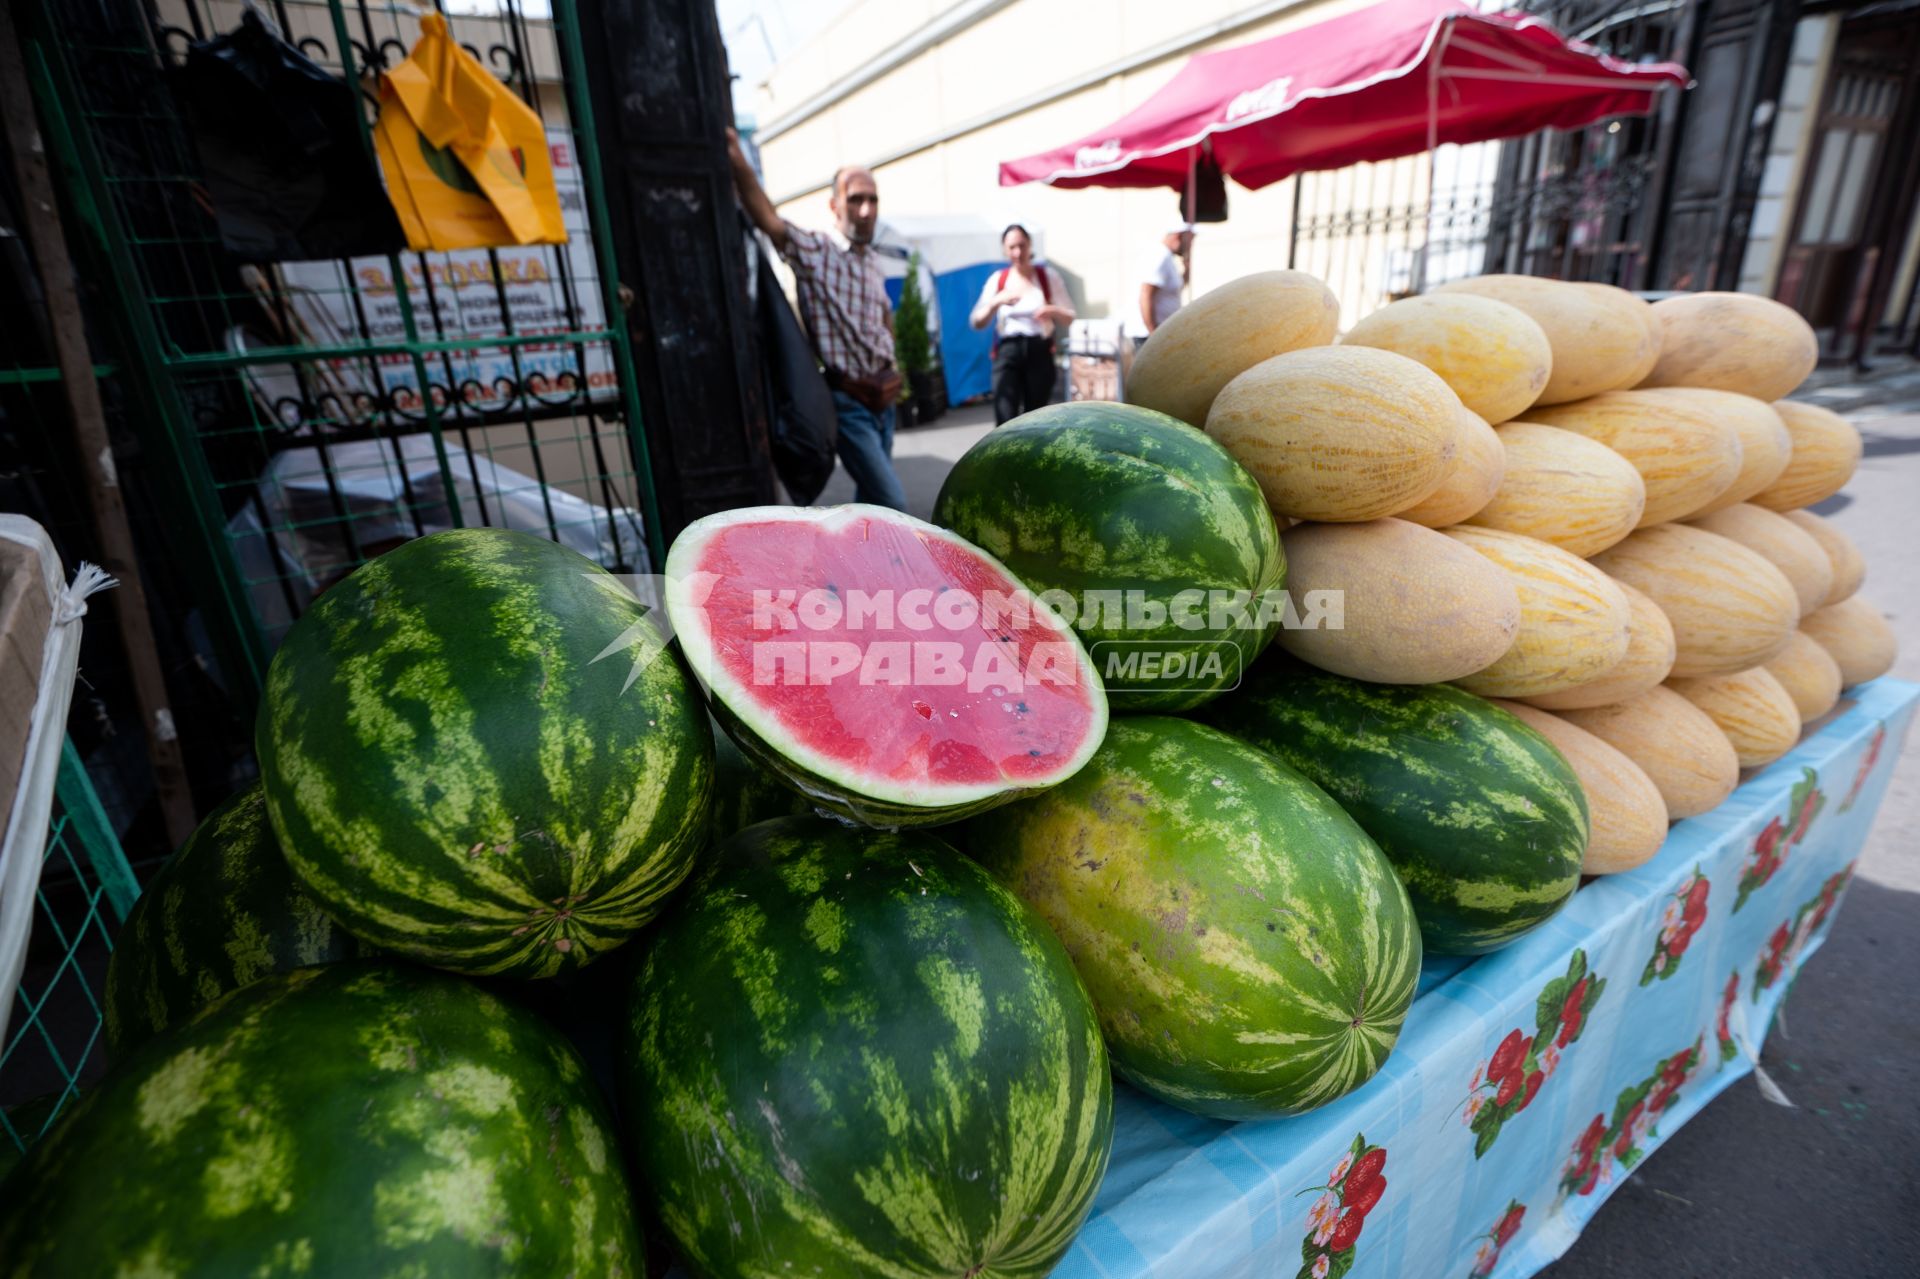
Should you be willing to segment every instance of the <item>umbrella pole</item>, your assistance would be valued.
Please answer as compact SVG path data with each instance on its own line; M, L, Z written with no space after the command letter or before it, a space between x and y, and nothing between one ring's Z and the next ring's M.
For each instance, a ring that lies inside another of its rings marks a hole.
M1443 24L1429 68L1427 103L1427 137L1426 144L1428 199L1424 219L1424 239L1416 264L1413 292L1417 295L1425 292L1432 246L1434 209L1437 198L1438 101L1440 76L1448 41L1453 29L1453 17L1442 18Z
M1189 150L1189 161L1187 170L1186 187L1181 222L1188 224L1193 224L1197 210L1197 162L1199 144ZM1185 301L1190 303L1192 294L1191 271L1191 250L1192 238L1188 237L1188 246L1183 255L1185 269L1184 273Z

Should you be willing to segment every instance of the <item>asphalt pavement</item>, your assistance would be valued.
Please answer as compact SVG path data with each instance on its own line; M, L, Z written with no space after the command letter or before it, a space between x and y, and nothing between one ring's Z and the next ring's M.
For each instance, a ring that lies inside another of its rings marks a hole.
M1762 1064L1792 1105L1766 1101L1752 1075L1736 1083L1664 1143L1608 1200L1567 1255L1544 1273L1552 1279L1814 1279L1914 1279L1920 1272L1920 1013L1913 994L1920 967L1920 731L1908 741L1835 927L1796 981L1762 1055ZM1866 378L1825 368L1797 396L1840 411L1863 430L1865 456L1843 493L1814 508L1858 542L1869 567L1861 593L1890 617L1902 644L1894 675L1920 683L1920 370L1906 364ZM927 519L949 466L992 426L990 409L975 405L896 436L896 462L914 514ZM852 486L842 470L819 500L823 504L852 500Z

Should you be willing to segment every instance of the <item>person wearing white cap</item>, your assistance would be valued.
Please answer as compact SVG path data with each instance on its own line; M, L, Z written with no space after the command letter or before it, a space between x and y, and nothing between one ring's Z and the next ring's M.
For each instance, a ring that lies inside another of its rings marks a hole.
M1194 228L1191 223L1181 221L1170 225L1162 237L1160 247L1151 254L1138 277L1138 302L1127 318L1126 330L1136 348L1160 325L1180 308L1182 291L1188 277Z

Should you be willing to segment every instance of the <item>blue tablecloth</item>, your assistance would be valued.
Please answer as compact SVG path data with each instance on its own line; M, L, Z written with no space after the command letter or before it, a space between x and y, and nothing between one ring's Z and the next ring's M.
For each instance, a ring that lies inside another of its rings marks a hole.
M1920 688L1886 678L1857 689L1789 755L1750 778L1713 813L1676 824L1660 854L1638 870L1592 882L1551 922L1507 950L1470 962L1430 959L1399 1044L1378 1077L1342 1101L1299 1118L1236 1124L1199 1119L1117 1085L1115 1154L1094 1211L1055 1279L1238 1279L1256 1277L1455 1279L1529 1276L1560 1256L1627 1172L1705 1103L1753 1068L1771 1018L1796 969L1822 942L1898 758ZM1372 1208L1343 1228L1344 1198Z

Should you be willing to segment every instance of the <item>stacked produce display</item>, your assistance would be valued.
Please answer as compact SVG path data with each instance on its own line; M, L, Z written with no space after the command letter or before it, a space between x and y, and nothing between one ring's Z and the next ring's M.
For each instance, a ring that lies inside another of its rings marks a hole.
M363 567L316 602L275 655L257 731L262 780L218 810L149 885L114 950L105 1009L114 1069L29 1153L0 1190L0 1265L9 1273L657 1273L670 1253L698 1276L1043 1276L1062 1258L1091 1208L1113 1144L1113 1074L1164 1103L1228 1120L1299 1114L1362 1088L1394 1050L1426 954L1485 955L1543 925L1592 877L1640 866L1676 819L1707 813L1894 657L1891 628L1863 597L1860 553L1814 512L1860 460L1859 434L1832 413L1787 399L1815 364L1815 336L1791 310L1755 297L1702 293L1650 304L1614 287L1499 276L1459 281L1341 326L1334 296L1312 276L1281 270L1234 281L1175 313L1137 354L1128 403L1054 405L991 432L953 467L929 523L871 506L731 510L687 527L668 556L662 610L573 552L522 534L475 528L418 539ZM1387 1156L1359 1139L1327 1211L1347 1214L1320 1251L1350 1254ZM1532 1099L1517 1053L1502 1064L1502 1104Z

